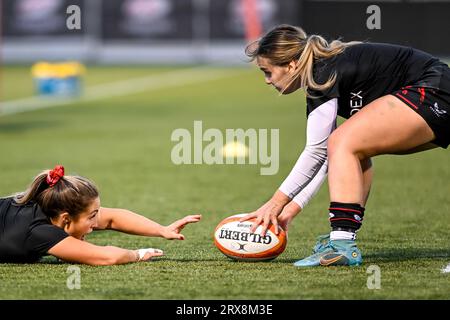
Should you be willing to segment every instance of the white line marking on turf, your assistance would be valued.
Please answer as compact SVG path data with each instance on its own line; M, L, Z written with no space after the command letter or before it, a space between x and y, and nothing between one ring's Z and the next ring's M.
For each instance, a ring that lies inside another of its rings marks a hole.
M0 103L0 116L19 113L29 111L62 105L78 103L139 93L145 91L151 91L171 87L202 82L209 80L213 80L236 75L237 73L226 70L216 69L213 70L202 67L197 67L154 75L115 82L97 85L86 88L81 96L72 98L38 97L32 97L3 102Z

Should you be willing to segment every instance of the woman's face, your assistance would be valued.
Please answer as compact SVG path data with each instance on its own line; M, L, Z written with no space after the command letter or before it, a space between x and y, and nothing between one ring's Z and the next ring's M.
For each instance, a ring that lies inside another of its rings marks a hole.
M85 236L93 231L93 229L97 227L97 215L100 208L100 200L101 199L97 198L92 201L90 205L82 212L74 218L69 218L69 223L66 224L64 228L67 233L72 236L83 241Z
M295 69L295 64L296 63L292 62L285 66L279 66L271 64L269 59L264 57L258 56L256 60L258 66L264 73L265 80L266 84L271 85L275 88L280 92L283 92L283 94L287 94L291 93L295 91L299 88L299 81L297 80L292 83L283 91L286 80Z

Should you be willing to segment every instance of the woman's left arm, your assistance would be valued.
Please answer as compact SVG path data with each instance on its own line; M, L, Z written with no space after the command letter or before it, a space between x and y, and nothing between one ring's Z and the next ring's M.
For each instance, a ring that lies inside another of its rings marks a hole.
M96 230L103 230L107 229L119 231L130 234L154 237L162 237L168 239L175 239L184 240L184 236L179 232L188 224L197 222L201 219L201 215L190 215L176 221L168 226L163 226L156 222L148 218L125 209L111 208L107 208L101 207L98 214L97 226Z

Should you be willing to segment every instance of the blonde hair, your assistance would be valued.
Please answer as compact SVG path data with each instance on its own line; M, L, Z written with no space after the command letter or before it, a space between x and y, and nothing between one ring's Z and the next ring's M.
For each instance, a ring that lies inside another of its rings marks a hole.
M321 85L314 80L313 73L314 60L330 58L342 53L348 46L360 43L356 41L350 42L343 42L336 40L329 43L321 35L307 35L303 29L299 27L284 24L276 27L271 30L260 39L249 44L246 48L246 55L250 57L252 62L258 56L266 58L274 65L279 66L284 66L288 64L292 61L296 62L297 67L294 72L283 80L283 93L295 80L300 79L300 85L305 91L308 97L311 97L308 89L323 91L334 85L337 77L336 71L332 74L326 82Z
M54 218L63 212L67 212L74 217L86 209L99 195L98 190L94 184L86 178L78 176L62 176L54 185L50 186L46 180L50 170L45 170L36 176L26 191L16 194L14 197L15 202L20 205L24 205L30 202L34 202L38 204L47 217Z

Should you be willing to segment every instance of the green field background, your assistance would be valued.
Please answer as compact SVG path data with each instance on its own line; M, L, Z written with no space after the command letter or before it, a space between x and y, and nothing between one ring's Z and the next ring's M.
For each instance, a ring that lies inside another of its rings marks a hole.
M358 243L364 258L363 266L350 268L337 267L302 269L293 267L293 262L310 254L316 236L329 232L327 207L329 203L326 183L290 228L287 250L272 262L245 263L229 260L215 248L212 239L213 230L222 219L230 215L255 210L269 198L289 172L303 148L305 139L305 101L303 93L281 96L264 84L262 73L252 68L209 68L207 72L230 72L227 77L146 91L112 98L81 102L18 114L0 116L0 195L5 196L24 189L37 173L56 164L64 164L67 174L79 174L91 179L100 187L102 206L127 208L163 224L168 224L188 214L200 213L204 216L200 223L189 226L183 231L186 241L172 241L134 236L109 231L97 232L88 236L88 241L101 245L113 245L128 248L156 247L165 250L165 256L151 262L107 267L80 266L81 289L70 290L66 285L69 265L47 258L42 263L26 265L0 264L0 299L256 299L267 300L290 299L450 299L450 275L440 272L450 261L450 164L448 150L438 149L407 156L381 156L374 159L375 178L363 226L358 235ZM280 129L280 156L278 173L270 176L260 176L260 165L174 165L170 157L174 143L170 138L174 129L185 128L192 132L194 120L202 120L203 128L234 129ZM128 67L89 67L85 80L85 88L117 81L172 72L174 68ZM4 67L2 73L2 102L33 96L33 84L28 66ZM379 266L381 273L381 289L369 289L367 285L371 265Z

